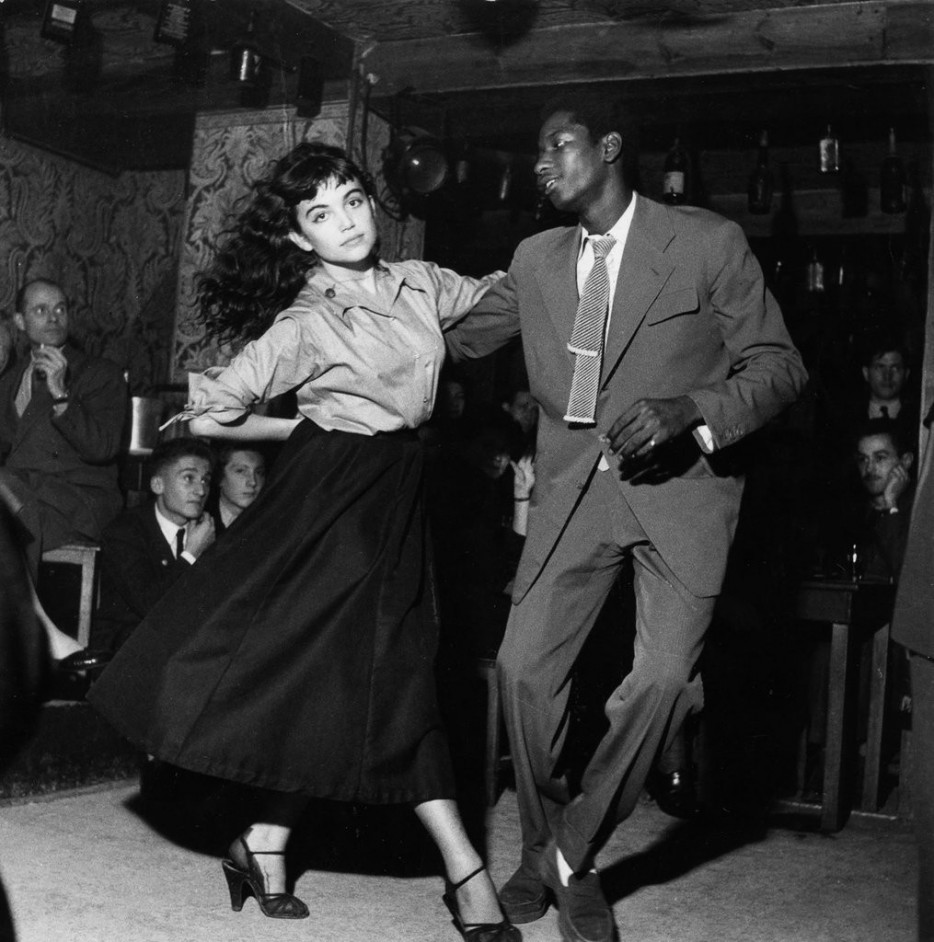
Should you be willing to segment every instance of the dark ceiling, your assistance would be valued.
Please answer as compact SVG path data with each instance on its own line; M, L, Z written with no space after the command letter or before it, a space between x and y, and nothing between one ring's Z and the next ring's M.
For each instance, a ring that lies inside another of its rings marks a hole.
M850 139L878 139L893 122L904 139L928 140L931 121L930 63L934 57L934 2L814 3L798 0L640 0L191 0L201 27L184 53L153 38L163 0L82 0L82 16L88 27L78 45L66 46L41 36L47 0L0 0L6 131L104 169L185 167L194 113L260 105L299 104L299 92L317 88L325 99L346 98L352 90L386 118L430 126L452 140L520 152L534 149L539 105L558 90L619 98L639 117L647 147L666 147L675 129L688 129L696 147L745 147L762 123L779 128L786 142L813 140L815 128L830 120ZM255 43L267 61L266 87L246 90L229 75L230 49L244 38L252 17Z

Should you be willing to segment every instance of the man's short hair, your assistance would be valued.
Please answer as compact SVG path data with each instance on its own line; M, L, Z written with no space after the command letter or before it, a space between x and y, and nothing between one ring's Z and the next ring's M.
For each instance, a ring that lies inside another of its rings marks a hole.
M909 367L909 355L907 347L903 339L895 334L884 332L872 334L863 341L861 352L861 365L868 368L876 358L886 353L895 352L900 354L905 366Z
M181 436L160 442L153 450L148 462L149 468L149 477L161 475L169 465L182 458L197 457L206 460L213 471L215 464L215 456L214 451L208 441L202 438L186 436Z
M905 434L901 425L896 421L890 418L877 417L864 420L857 428L853 441L854 452L858 447L859 442L865 438L873 436L888 436L898 456L914 451L906 440Z
M577 123L588 129L592 141L596 142L605 135L614 131L619 133L622 139L622 164L626 181L634 181L637 168L639 151L639 128L636 117L631 108L619 99L613 99L603 95L565 94L550 97L542 106L539 116L541 125L552 115L560 111L568 112Z
M215 469L224 469L230 461L234 453L244 451L257 453L266 462L267 456L263 442L251 441L224 440L220 443L212 446L215 459L214 463Z
M16 313L24 313L25 299L27 293L30 288L36 285L43 285L57 289L64 294L64 290L59 283L51 279L40 277L29 280L24 283L19 289L16 294L15 301L15 309Z

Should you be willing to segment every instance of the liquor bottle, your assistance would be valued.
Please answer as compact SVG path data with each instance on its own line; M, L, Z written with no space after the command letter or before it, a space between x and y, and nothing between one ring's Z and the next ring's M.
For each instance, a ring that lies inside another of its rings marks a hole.
M509 198L512 188L513 175L511 163L507 163L501 175L498 190L498 197L500 202L506 202Z
M460 147L455 163L455 179L457 184L462 186L467 184L471 176L471 169L470 154L468 146L465 142Z
M811 293L823 293L825 290L825 272L824 265L818 255L816 248L812 248L811 253L811 258L807 266L807 290Z
M847 575L850 580L855 582L860 580L861 572L861 561L858 542L853 542L847 555Z
M840 153L839 140L833 133L831 126L828 123L825 136L821 138L819 145L819 171L822 173L837 173L840 169Z
M230 53L230 72L231 78L240 83L241 86L253 86L259 83L263 62L256 41L255 33L256 29L256 11L251 9L245 34L232 45Z
M897 214L905 212L907 208L905 199L906 177L905 168L903 162L896 152L895 130L893 126L889 131L888 154L882 162L880 169L880 208L883 213L890 214Z
M759 215L768 214L771 210L773 191L773 175L768 163L768 132L763 130L760 136L757 163L750 176L748 184L748 208L750 213Z
M666 203L675 205L686 203L688 167L689 162L687 153L682 146L679 137L675 137L673 146L666 155L664 163L663 198Z

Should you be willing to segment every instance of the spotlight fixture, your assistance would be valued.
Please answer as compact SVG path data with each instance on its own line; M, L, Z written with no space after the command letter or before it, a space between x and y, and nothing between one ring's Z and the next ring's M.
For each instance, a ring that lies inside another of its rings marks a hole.
M74 43L78 35L81 16L81 0L48 0L45 10L41 30L41 37L68 45Z
M469 23L472 29L482 34L497 47L505 47L513 44L525 36L533 28L541 10L540 0L458 0L460 10Z
M395 133L383 156L385 175L391 187L401 196L426 196L438 190L443 186L448 174L448 163L441 142L429 132L417 127L406 127Z
M192 30L192 0L162 0L154 35L155 41L175 46L181 48L187 44Z

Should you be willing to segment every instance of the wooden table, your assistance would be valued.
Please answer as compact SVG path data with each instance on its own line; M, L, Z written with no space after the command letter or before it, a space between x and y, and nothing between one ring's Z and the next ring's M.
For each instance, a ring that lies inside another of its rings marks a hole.
M828 831L840 830L850 811L849 802L844 800L844 773L853 719L852 702L855 698L858 673L852 665L851 637L863 631L871 631L873 635L872 669L869 700L869 717L862 793L860 807L863 811L876 811L878 807L882 738L888 667L889 625L896 586L887 582L814 579L800 583L795 600L795 614L799 619L831 624L831 647L828 677L828 704L824 771L821 806L821 829Z

